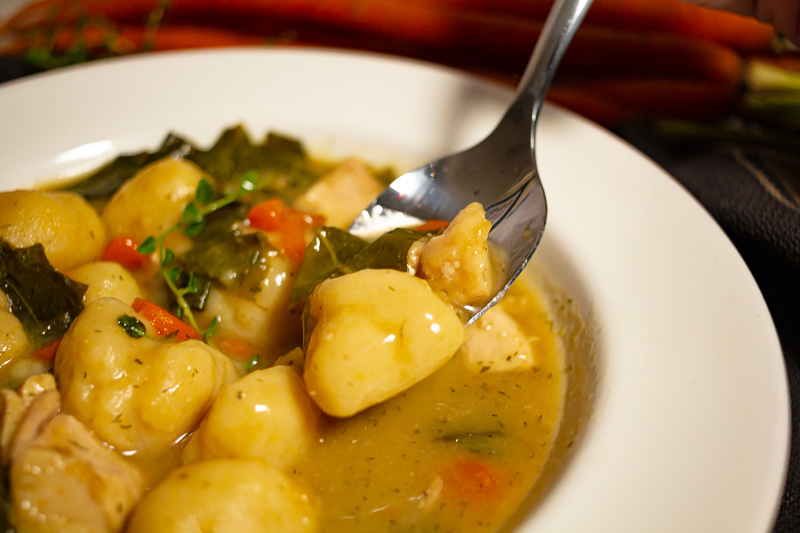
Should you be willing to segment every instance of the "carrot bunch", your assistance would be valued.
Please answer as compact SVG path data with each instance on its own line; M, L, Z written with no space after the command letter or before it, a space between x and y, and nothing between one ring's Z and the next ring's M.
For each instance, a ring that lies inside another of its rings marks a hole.
M99 57L152 50L249 45L319 45L384 52L438 62L516 85L553 0L36 0L17 13L0 30L7 52L23 53L44 67ZM749 57L776 58L775 45L781 41L771 27L751 19L687 4L677 0L596 0L565 57L549 98L607 126L632 118L645 117L711 120L731 115L740 99L743 73Z

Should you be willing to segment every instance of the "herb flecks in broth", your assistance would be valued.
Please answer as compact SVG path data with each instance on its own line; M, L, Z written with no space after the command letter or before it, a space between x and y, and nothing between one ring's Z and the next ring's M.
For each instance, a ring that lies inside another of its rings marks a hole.
M382 189L389 175L353 158L343 162L317 161L296 139L271 133L257 143L239 126L226 130L208 150L172 134L154 151L122 156L71 187L68 201L82 205L59 213L51 226L76 228L57 245L48 241L28 252L0 250L0 323L8 334L0 339L0 378L19 391L2 390L6 406L2 426L33 439L0 439L0 457L6 458L13 519L28 527L20 500L33 501L44 523L87 529L100 519L108 531L131 533L166 531L178 519L244 531L495 531L503 525L536 483L558 429L563 397L559 345L537 289L524 277L478 322L466 330L458 314L459 306L476 304L491 284L484 209L475 203L453 222L433 221L416 230L396 229L368 243L345 230L373 191ZM17 292L48 290L56 284L61 294L46 303L62 310L43 353L29 339L24 314ZM25 253L29 259L57 257L54 266L8 277ZM94 486L113 487L120 499L92 497ZM81 231L86 207L97 220L92 233ZM42 472L41 483L28 483L24 474L35 469ZM0 192L0 209L13 209L11 197ZM102 250L108 242L127 243L123 251ZM42 207L22 218L47 217Z

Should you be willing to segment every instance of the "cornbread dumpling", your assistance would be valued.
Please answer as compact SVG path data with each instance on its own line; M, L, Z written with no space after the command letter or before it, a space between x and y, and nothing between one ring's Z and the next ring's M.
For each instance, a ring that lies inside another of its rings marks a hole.
M309 397L302 379L295 370L287 366L277 366L253 372L235 382L223 386L208 414L191 438L183 452L184 463L217 458L263 458L279 468L289 468L298 457L309 448L316 438L321 414L319 409Z
M435 371L451 357L464 340L464 327L455 312L436 295L424 281L399 271L382 269L360 271L323 282L310 297L310 316L317 321L308 345L304 376L309 394L325 413L335 416L347 417L389 398L413 385Z
M117 262L105 261L98 261L85 264L69 272L69 278L88 286L83 298L84 306L101 297L113 297L129 305L137 298L145 298L143 293L135 279L127 269Z
M27 247L41 242L48 260L56 270L67 270L101 257L105 244L105 229L97 213L82 196L69 192L56 192L17 190L9 192L0 192L0 238L5 240L15 247Z
M178 222L186 205L194 198L197 187L204 175L200 168L190 162L171 158L165 158L151 164L139 171L114 194L103 210L102 219L108 230L110 237L125 235L140 243L150 236L157 236ZM179 233L172 234L179 237Z
M73 415L86 424L98 437L121 451L134 452L144 455L161 453L179 438L197 427L223 385L239 377L231 361L216 349L196 340L177 342L159 339L149 323L121 301L111 298L101 298L90 303L74 322L62 341L55 359L54 373L63 398L63 411ZM147 327L147 336L137 338L130 336L117 320L124 316L137 318Z
M315 498L304 486L264 460L254 459L219 459L194 463L174 470L158 485L143 497L133 513L126 533L193 533L207 531L218 533L310 533L318 530L318 512Z

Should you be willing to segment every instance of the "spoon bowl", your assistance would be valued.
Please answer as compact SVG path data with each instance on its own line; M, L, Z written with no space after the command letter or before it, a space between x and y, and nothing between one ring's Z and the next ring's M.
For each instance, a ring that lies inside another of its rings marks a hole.
M535 132L539 113L546 94L561 58L593 0L556 0L549 14L518 88L516 97L492 133L474 147L430 162L397 178L353 222L349 231L360 236L369 237L381 234L393 228L414 226L431 219L450 220L462 209L472 202L482 203L492 227L488 237L503 253L505 264L498 283L497 293L483 306L468 306L465 311L469 325L500 300L525 267L538 246L544 230L547 214L546 198L535 161Z

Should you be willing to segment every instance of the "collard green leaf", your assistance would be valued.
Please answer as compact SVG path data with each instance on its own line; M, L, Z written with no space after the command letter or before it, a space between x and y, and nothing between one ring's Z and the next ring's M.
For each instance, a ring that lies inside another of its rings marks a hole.
M351 272L347 268L346 263L355 256L367 246L367 242L343 230L332 227L322 227L307 248L305 254L303 262L291 289L289 301L290 307L308 298L316 286L326 279Z
M129 179L135 175L140 169L151 163L168 156L187 156L192 154L196 149L191 143L170 133L165 139L159 149L153 152L142 152L134 154L121 155L111 162L66 189L79 194L89 199L98 199L109 198Z
M4 240L0 240L0 287L10 303L11 311L20 321L26 333L34 345L39 346L57 340L65 333L73 321L84 308L82 299L87 287L68 278L54 269L47 260L43 246L39 244L24 248L16 248Z
M491 455L497 453L506 443L506 436L503 431L493 430L476 430L474 431L454 432L440 436L435 440L455 443L462 448L481 455Z
M290 307L310 296L316 286L324 280L365 269L392 269L402 271L407 271L407 256L410 246L417 240L431 234L402 228L396 229L385 234L374 241L369 243L343 230L324 226L307 248L304 260L290 294Z
M352 272L365 269L391 269L403 271L407 271L407 258L408 250L414 242L429 234L404 228L399 228L388 232L369 244L358 254L348 261L347 266Z

